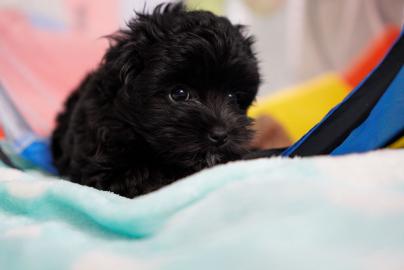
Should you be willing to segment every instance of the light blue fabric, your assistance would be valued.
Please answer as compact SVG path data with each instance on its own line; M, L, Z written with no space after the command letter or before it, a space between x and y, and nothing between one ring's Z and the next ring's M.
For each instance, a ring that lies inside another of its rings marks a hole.
M131 200L109 193L35 173L25 173L6 168L0 168L0 269L80 270L85 269L164 269L168 270L245 269L391 269L404 269L404 150L390 150L339 157L322 157L299 159L276 158L232 163L204 171L175 183L156 192Z

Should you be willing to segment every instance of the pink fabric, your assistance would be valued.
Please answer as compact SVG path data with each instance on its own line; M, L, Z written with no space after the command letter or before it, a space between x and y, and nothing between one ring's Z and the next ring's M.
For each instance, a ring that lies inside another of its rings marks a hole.
M120 11L119 9L122 1L116 0L64 0L68 19L68 26L73 31L86 34L90 38L96 39L107 34L109 34L117 30L119 26L120 15Z
M106 5L101 8L92 9L90 4L100 3L104 1L86 1L92 13L86 17L91 23L84 28L70 26L67 30L55 31L46 30L33 26L24 14L15 10L0 10L0 80L5 87L20 111L35 131L42 136L48 135L53 127L55 117L67 95L74 89L86 73L97 66L108 44L105 38L96 38L114 31L117 27L116 4L111 1L105 1ZM110 20L106 20L102 23L98 23L96 17L105 16L106 11L110 11ZM73 11L75 6L84 1L75 0L66 0Z

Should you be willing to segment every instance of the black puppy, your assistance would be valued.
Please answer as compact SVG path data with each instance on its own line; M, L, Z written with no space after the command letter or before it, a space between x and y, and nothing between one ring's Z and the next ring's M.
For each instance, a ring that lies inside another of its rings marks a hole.
M249 128L250 122L246 115L246 110L255 98L260 80L255 56L251 48L253 39L242 34L243 27L231 24L228 19L203 11L186 11L182 4L159 5L151 14L140 14L128 23L128 29L122 30L111 37L113 44L106 53L99 67L88 75L66 102L64 111L57 117L57 125L52 138L52 149L54 162L61 175L75 182L116 193L128 197L133 197L155 190L180 178L216 164L238 159L244 154L251 134Z

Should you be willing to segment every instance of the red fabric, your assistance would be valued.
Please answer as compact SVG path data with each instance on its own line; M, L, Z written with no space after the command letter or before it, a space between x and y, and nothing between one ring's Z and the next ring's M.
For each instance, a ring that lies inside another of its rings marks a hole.
M387 53L394 42L398 38L400 34L400 29L396 26L388 26L376 39L372 41L369 45L353 62L348 69L344 71L342 75L346 82L352 86L352 87L356 87L381 61Z
M24 117L37 133L44 136L49 134L54 124L55 116L60 109L63 101L79 82L86 73L97 66L108 44L106 39L97 37L113 32L112 29L118 29L117 13L111 12L112 8L118 5L113 1L102 1L103 9L98 8L88 9L92 11L87 17L91 23L84 31L79 27L72 26L66 30L54 31L39 28L32 25L27 16L20 12L13 10L0 10L0 80ZM109 11L113 19L97 26L96 17L101 15L107 11ZM72 10L83 1L75 0L66 0ZM86 1L96 4L101 1Z

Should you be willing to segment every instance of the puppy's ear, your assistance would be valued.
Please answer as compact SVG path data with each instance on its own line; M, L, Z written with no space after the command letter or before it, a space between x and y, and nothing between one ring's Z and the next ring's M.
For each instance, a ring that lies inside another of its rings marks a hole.
M164 42L164 40L170 30L170 26L175 18L181 13L185 12L185 6L180 2L175 4L161 4L156 7L151 14L140 13L136 13L136 17L128 22L127 27L107 37L110 41L111 46L104 57L103 61L111 67L113 72L117 75L123 84L125 85L136 77L142 70L148 58L148 53L155 43Z
M248 33L248 29L247 26L239 24L236 24L235 26L236 28L242 36L243 37L244 45L247 50L251 55L255 55L255 54L252 49L253 46L255 42L255 40L254 36L253 36Z

